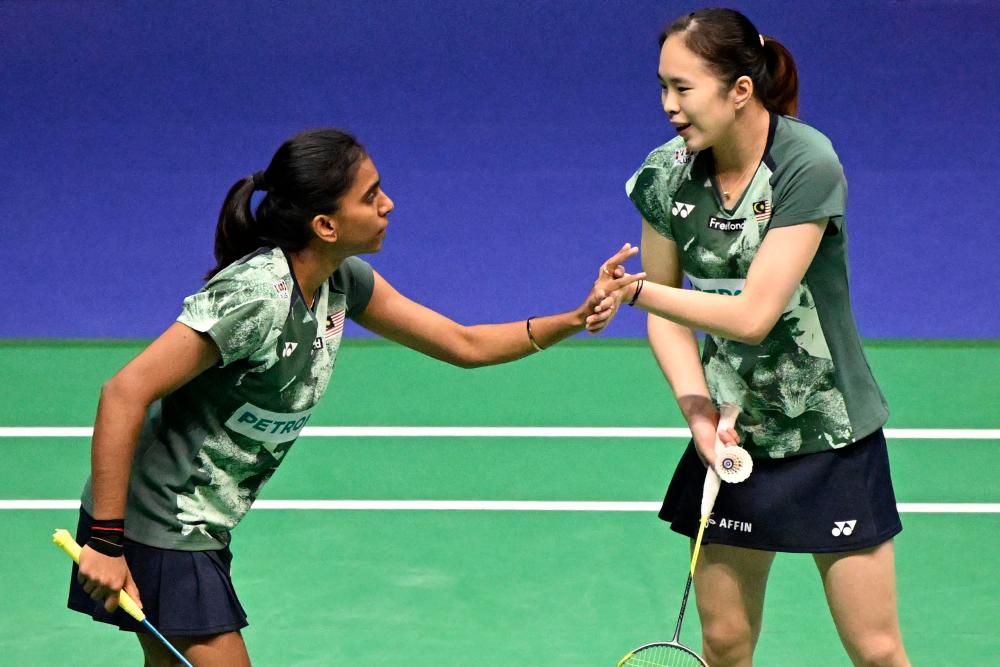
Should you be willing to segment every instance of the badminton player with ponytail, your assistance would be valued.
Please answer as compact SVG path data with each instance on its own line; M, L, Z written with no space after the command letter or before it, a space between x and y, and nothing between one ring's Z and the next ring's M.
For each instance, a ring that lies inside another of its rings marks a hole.
M608 324L614 308L595 308L611 304L617 291L641 278L616 269L639 249L626 245L603 265L581 306L563 313L502 324L463 326L406 298L358 255L376 253L382 245L394 203L383 190L376 167L358 141L338 130L304 131L281 145L267 169L237 182L228 193L216 228L215 264L203 289L186 298L177 321L102 387L92 446L92 472L84 487L77 542L84 544L71 580L69 607L138 634L148 666L175 664L167 648L130 617L114 611L122 588L140 604L149 622L195 665L249 665L240 630L248 624L230 578L230 535L302 431L326 388L340 347L345 316L382 336L462 368L498 364L528 356L585 329L595 333ZM258 190L264 196L255 208L250 199Z
M685 536L696 537L705 466L713 461L718 404L731 403L740 408L736 429L753 460L753 473L741 484L722 484L694 576L705 661L712 667L749 666L761 628L765 587L775 552L813 553L836 628L854 665L908 666L897 616L893 538L900 530L882 428L889 412L865 359L850 307L846 250L846 184L842 168L829 139L797 118L797 71L790 52L775 39L761 35L746 16L729 9L707 9L685 15L670 24L661 36L658 72L664 110L677 136L651 153L627 183L627 192L643 216L642 265L649 278L623 291L622 299L648 312L648 340L694 435L668 487L660 517ZM701 355L693 329L707 332Z

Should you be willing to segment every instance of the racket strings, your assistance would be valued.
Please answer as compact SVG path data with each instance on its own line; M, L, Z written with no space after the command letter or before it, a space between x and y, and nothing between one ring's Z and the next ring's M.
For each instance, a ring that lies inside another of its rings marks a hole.
M687 648L676 645L657 645L637 651L618 667L705 667L706 663Z

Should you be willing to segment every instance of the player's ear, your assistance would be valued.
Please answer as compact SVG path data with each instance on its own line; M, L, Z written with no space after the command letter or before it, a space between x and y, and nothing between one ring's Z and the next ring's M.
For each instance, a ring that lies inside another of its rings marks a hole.
M314 234L321 240L332 243L337 241L339 224L334 216L324 215L317 215L310 221L310 226Z
M730 90L729 96L737 109L743 108L750 100L753 97L754 87L752 79L745 75L738 78Z

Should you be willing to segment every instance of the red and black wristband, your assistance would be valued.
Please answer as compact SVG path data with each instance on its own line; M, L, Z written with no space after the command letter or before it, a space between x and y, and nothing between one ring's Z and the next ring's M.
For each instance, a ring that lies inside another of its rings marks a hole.
M93 550L110 557L119 557L123 555L124 547L124 519L114 519L112 520L94 520L90 529L91 535L86 544Z

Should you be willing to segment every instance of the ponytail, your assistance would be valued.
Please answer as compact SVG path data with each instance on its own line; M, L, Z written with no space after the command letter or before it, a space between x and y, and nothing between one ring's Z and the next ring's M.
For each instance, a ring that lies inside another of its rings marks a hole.
M783 115L796 116L798 112L798 99L799 85L796 65L790 51L776 39L764 35L763 49L768 77L764 89L760 91L760 99L767 110Z
M335 129L322 129L303 132L285 142L275 154L266 170L241 179L230 188L220 211L216 229L214 249L216 265L206 276L208 280L230 264L262 247L278 247L293 252L303 249L314 236L309 223L319 214L333 215L338 210L339 200L353 183L358 166L366 154L363 147L354 137ZM266 192L255 213L252 206L252 196L257 190Z
M234 261L254 251L263 244L256 230L257 224L252 211L251 201L255 186L255 180L252 176L240 179L230 189L221 208L216 227L214 253L217 262L215 267L206 275L206 281Z

